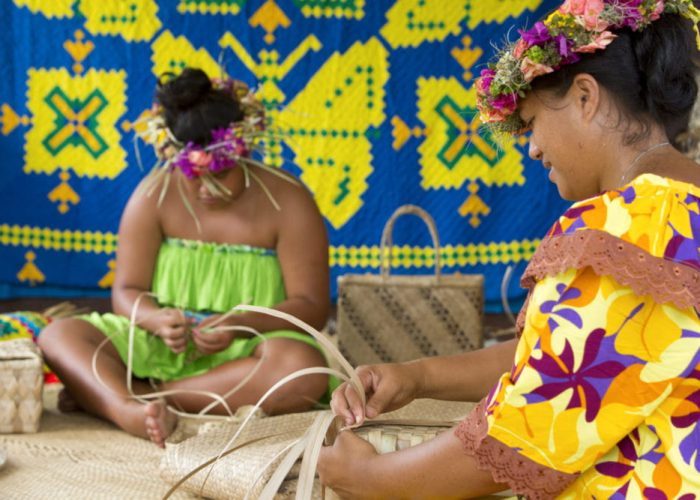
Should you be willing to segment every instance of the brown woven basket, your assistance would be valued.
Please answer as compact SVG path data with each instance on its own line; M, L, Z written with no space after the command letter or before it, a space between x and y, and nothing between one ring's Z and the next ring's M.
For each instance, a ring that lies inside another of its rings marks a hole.
M384 228L381 244L381 275L345 275L338 278L338 343L340 350L352 365L407 361L428 356L447 355L481 348L483 340L483 275L441 274L439 240L435 223L429 214L418 206L406 205L399 208L391 217ZM392 234L395 221L404 214L415 214L428 226L434 245L435 271L433 275L390 275L390 266L393 244Z
M27 433L36 432L39 427L43 407L42 400L43 379L42 364L42 359L38 348L31 339L17 339L0 342L0 433Z

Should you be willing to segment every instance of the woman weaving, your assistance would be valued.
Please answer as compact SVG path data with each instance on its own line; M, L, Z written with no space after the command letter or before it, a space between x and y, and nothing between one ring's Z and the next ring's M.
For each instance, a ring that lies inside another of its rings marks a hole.
M175 424L175 416L167 411L165 399L142 404L131 397L126 384L130 325L128 317L135 311L136 327L133 332L133 390L137 395L154 392L145 379L158 380L160 390L180 391L166 402L186 412L198 412L214 401L203 390L223 396L240 383L246 382L225 400L231 410L257 401L273 384L291 372L326 363L314 340L273 317L250 313L221 316L235 306L244 303L278 308L321 328L326 322L329 307L327 242L324 223L310 193L288 175L265 166L250 158L264 127L263 108L240 82L212 80L201 70L186 69L178 76L158 85L156 105L142 127L142 135L154 144L160 162L130 198L121 220L112 303L116 314L94 315L54 322L40 335L40 345L47 360L79 407L114 423L131 434L149 438L161 447ZM271 414L309 409L327 390L327 376L316 375L284 385L262 408ZM263 333L267 341L235 329L240 326ZM211 412L222 414L229 409L216 403Z
M529 157L541 161L563 198L576 201L550 229L521 280L530 293L519 319L520 339L475 352L406 363L361 367L359 372L369 398L365 409L351 386L343 385L333 394L332 409L350 426L421 397L480 402L462 423L432 441L398 452L378 456L369 444L349 432L342 432L333 446L323 449L318 468L322 481L347 498L468 498L510 489L529 498L696 498L700 493L700 265L700 167L675 149L671 142L685 129L698 90L692 70L693 30L700 13L689 0L569 0L504 50L475 83L482 120L492 132L529 134Z

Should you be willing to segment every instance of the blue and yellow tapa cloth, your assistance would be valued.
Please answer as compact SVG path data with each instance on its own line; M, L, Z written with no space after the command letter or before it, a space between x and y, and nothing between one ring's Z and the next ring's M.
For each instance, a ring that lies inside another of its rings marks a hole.
M446 272L485 273L487 304L498 307L500 279L507 265L523 263L532 255L543 233L565 206L536 164L527 159L525 141L517 140L498 145L476 120L474 78L492 56L492 43L500 44L512 28L532 24L559 3L551 0L516 0L493 2L474 0L194 0L8 0L0 3L0 18L5 19L0 62L5 71L0 83L0 148L3 165L0 171L0 297L31 293L92 295L109 289L113 279L119 217L128 197L142 177L132 139L138 116L151 105L157 76L187 66L199 66L215 77L223 70L256 88L271 117L283 131L283 138L268 137L269 163L292 171L312 190L330 231L332 280L343 273L378 272L380 235L384 222L400 204L419 204L435 217L442 240L441 256ZM396 226L394 262L397 273L430 273L434 258L427 232L411 219ZM140 153L146 168L152 164L153 153L144 147ZM511 299L523 294L513 283Z

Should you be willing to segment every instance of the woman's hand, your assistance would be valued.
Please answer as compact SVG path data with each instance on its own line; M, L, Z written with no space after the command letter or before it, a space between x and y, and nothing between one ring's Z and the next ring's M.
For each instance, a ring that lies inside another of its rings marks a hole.
M203 320L192 329L192 338L199 352L207 355L220 352L229 347L232 341L238 336L235 331L224 329L231 326L230 322L220 322L221 315L216 314L210 316Z
M372 445L356 435L352 431L348 430L339 433L333 445L322 448L320 454L317 469L321 483L329 487L342 498L351 498L355 499L368 498L375 498L380 496L372 480L373 474L373 464L379 456Z
M153 334L162 338L164 342L173 352L178 353L184 352L187 344L187 338L191 323L185 316L182 310L172 308L161 308L154 316L143 323L143 327L152 332Z
M362 405L360 397L351 384L346 382L339 386L332 394L331 407L334 413L342 417L347 425L360 424L367 418L373 418L384 412L397 409L409 403L419 395L422 380L419 365L412 362L361 366L357 368L357 373L363 386L367 400L366 410Z

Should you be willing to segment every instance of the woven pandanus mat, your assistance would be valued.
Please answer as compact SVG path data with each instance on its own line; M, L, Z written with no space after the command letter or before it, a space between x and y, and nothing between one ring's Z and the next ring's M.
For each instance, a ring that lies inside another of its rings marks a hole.
M8 457L0 472L0 498L16 500L91 499L160 499L170 487L159 478L158 467L164 451L148 441L131 436L108 423L80 412L65 414L57 412L55 400L59 386L47 386L44 391L44 411L39 432L31 434L0 434L0 447ZM180 490L173 498L194 498L189 494Z
M303 435L317 416L319 412L308 412L251 420L232 446L255 439L266 438L243 447L221 458L214 467L204 469L183 483L180 488L189 492L213 498L243 498L250 490L250 498L257 498L280 460L274 457ZM201 427L197 435L176 444L168 444L160 468L162 478L168 482L175 483L196 467L219 454L238 428L238 424L222 423L210 423ZM448 422L458 420L465 416L472 407L472 403L456 403L431 400L417 400L402 409L382 415L381 418L395 422L404 421ZM371 440L380 434L379 441L401 443L401 448L431 438L448 426L440 428L417 426L407 427L393 424L384 426L370 426L357 431L359 435ZM298 467L294 467L279 491L278 498L290 498L294 496ZM320 488L316 485L314 489L314 498L320 498Z

